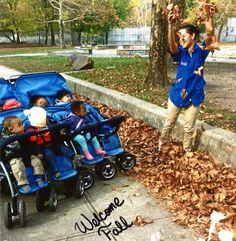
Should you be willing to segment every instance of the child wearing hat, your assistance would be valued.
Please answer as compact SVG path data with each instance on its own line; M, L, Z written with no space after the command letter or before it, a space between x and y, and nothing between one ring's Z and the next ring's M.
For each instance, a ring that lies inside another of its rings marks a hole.
M43 133L36 136L33 136L29 139L33 142L37 143L41 148L45 158L49 163L53 170L53 175L57 178L58 178L62 175L61 174L57 169L56 163L55 162L56 158L56 154L53 147L57 146L57 143L53 143L50 132L48 131ZM24 114L29 117L28 118L31 126L28 130L28 132L33 132L42 130L42 129L47 127L47 114L45 110L41 107L31 107L33 108L24 111ZM75 153L69 148L63 144L59 146L59 147L62 154L72 160L74 160L76 157Z

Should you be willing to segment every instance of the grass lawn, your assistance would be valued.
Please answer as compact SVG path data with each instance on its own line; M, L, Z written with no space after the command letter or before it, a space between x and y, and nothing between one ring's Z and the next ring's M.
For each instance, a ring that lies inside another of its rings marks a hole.
M53 47L49 46L50 47L44 46L38 46L34 47L25 45L1 45L0 43L0 56L3 55L19 54L30 53L44 53L58 51L66 51L74 49L74 47L73 46L69 46L65 49L60 48L62 47L57 46Z
M60 72L70 72L69 74L96 84L110 88L136 97L149 102L165 107L167 102L169 86L165 88L148 86L145 82L148 64L148 58L94 58L94 69L77 72L73 71L69 63L69 59L66 57L50 56L34 56L32 57L22 57L0 58L0 64L13 68L25 73L30 72L55 71ZM236 132L236 114L226 110L223 110L209 102L205 101L204 105L202 105L198 118L204 120L209 124L230 130ZM170 64L168 71L169 79L173 80L175 77L176 66ZM207 68L211 69L212 75L217 77L218 73L214 71L218 69L218 67L212 64L207 63ZM221 65L219 72L225 69L224 65Z
M69 66L69 59L68 57L48 56L25 56L23 57L10 57L0 58L0 65L4 65L15 69L20 71L24 73L36 72L51 71L63 72L72 70L71 66Z

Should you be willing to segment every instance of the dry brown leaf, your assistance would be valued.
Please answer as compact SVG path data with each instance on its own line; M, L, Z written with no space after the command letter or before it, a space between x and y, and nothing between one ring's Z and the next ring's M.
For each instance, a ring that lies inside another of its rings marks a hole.
M143 226L147 224L153 223L153 220L152 220L148 218L144 218L140 215L137 215L134 221L133 220L133 224L137 225L138 226Z
M117 191L122 191L122 187L118 186L114 186L116 187L112 187L112 190Z

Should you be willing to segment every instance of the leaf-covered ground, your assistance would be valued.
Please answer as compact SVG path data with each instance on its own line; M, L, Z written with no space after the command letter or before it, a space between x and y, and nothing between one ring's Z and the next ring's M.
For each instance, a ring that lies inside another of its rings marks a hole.
M148 188L151 194L155 196L159 205L169 209L177 223L188 226L197 230L199 234L206 237L207 235L210 223L210 215L213 210L220 212L227 216L227 219L221 222L217 227L219 230L226 226L236 237L236 170L231 167L221 163L217 163L205 152L196 152L185 154L180 143L171 142L164 146L163 150L159 155L155 150L158 142L159 134L156 130L143 122L130 117L128 113L122 111L111 109L106 106L91 100L90 103L99 108L102 113L110 117L117 115L122 115L126 116L126 120L121 126L119 132L124 148L137 156L138 162L137 166L127 174L131 178L142 182L144 186ZM218 240L215 234L214 240Z

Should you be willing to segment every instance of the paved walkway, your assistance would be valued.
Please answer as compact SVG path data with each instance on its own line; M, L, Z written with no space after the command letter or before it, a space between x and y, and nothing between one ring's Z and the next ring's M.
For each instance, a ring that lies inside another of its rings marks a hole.
M5 240L10 241L103 241L109 240L116 241L192 241L197 240L197 235L190 229L176 224L171 221L171 216L168 212L157 206L156 202L139 183L130 180L122 175L118 175L112 180L108 182L97 180L94 187L86 192L85 196L81 199L70 198L66 199L61 195L57 212L51 212L47 209L42 213L38 213L35 208L34 200L34 196L25 197L28 214L28 225L24 228L20 228L18 224L14 225L13 229L7 231L1 223L1 241ZM104 221L100 222L98 226L84 233L74 226L77 222L82 229L81 221L89 228L91 228L86 218L92 221L94 213L104 212L111 203L115 203L114 198L116 198L116 203L124 203L116 207ZM154 222L141 227L134 225L127 228L125 224L130 225L137 215L142 215L142 217L148 218ZM7 200L7 197L2 197L0 204L2 210L3 201ZM118 222L121 224L123 231L118 234L116 230L120 230ZM156 238L160 235L161 239ZM99 236L99 227L101 231Z
M10 76L18 75L22 73L16 70L12 69L11 69L2 65L0 65L0 77L4 78L5 79L9 79Z

